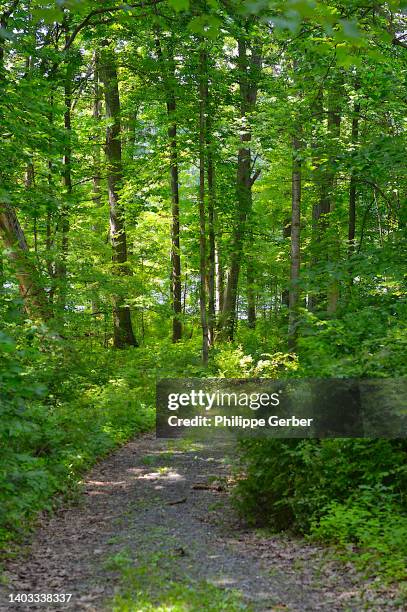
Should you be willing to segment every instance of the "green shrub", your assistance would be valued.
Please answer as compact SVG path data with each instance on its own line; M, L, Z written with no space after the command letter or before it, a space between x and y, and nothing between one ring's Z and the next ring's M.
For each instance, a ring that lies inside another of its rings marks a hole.
M353 561L360 569L373 568L391 579L402 580L407 579L407 516L400 514L391 502L384 506L379 505L375 507L370 504L365 505L365 499L361 499L343 503L331 502L326 509L326 514L311 524L311 538L341 545L340 554L344 559ZM349 548L349 543L355 544Z
M229 344L216 349L213 355L213 362L212 366L214 375L221 378L276 378L284 372L285 377L295 374L298 368L298 359L294 354L278 352L270 353L260 353L259 356L253 357L250 353L246 353L241 345L235 346Z
M147 385L147 392L140 382L141 376L113 380L110 360L124 362L131 352L125 352L111 360L112 351L87 352L85 357L67 341L62 341L43 328L23 324L12 336L4 331L0 333L0 455L0 544L23 534L38 511L52 508L54 494L70 492L77 486L81 473L96 460L136 433L153 427L154 415L151 383Z
M407 480L406 443L401 441L356 439L298 440L271 440L241 441L240 469L243 475L236 488L235 504L250 524L268 525L276 530L290 529L295 532L334 541L340 544L355 543L363 547L370 560L376 555L383 556L385 569L391 561L390 552L402 550L400 538L405 535L407 500ZM370 535L373 553L368 549ZM401 567L398 560L396 567Z
M72 341L61 338L44 327L20 321L18 328L12 320L8 329L0 333L0 510L0 545L25 534L38 511L53 508L56 494L71 494L76 488L83 472L99 458L138 433L152 429L155 419L155 380L160 377L201 376L205 374L200 358L197 340L192 340L174 345L168 341L157 342L148 347L118 351L90 345L87 339Z

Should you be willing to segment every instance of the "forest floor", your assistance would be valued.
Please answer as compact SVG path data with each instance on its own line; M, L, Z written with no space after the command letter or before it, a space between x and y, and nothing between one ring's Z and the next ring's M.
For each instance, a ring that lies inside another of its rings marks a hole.
M0 591L0 610L53 610L66 609L78 611L211 610L296 610L402 610L391 589L379 589L376 583L364 580L351 565L344 566L337 563L327 549L285 536L267 534L241 525L231 505L229 490L230 463L233 447L217 444L209 446L193 444L183 440L158 440L149 433L130 442L98 464L86 477L79 503L63 508L51 517L44 516L24 556L8 561ZM72 593L70 604L9 604L9 593Z

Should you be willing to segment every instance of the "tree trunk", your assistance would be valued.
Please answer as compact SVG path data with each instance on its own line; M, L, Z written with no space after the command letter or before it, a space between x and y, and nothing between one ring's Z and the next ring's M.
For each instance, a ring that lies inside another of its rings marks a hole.
M40 273L31 258L25 236L14 209L8 202L0 202L0 236L9 252L9 257L12 262L15 274L19 284L19 290L24 302L24 307L28 315L33 318L39 318L45 321L51 319L51 314L46 293L42 284ZM5 85L4 60L4 41L0 36L0 86L3 90ZM8 11L0 16L0 28L5 31L7 27L7 21L12 12ZM0 123L2 118L0 115Z
M102 112L102 100L99 79L99 53L95 50L94 57L94 92L92 114L95 124L95 131L93 151L93 167L92 190L92 199L95 208L99 208L102 204L101 179L101 160L100 133L100 129L99 125L101 120ZM93 314L100 312L100 306L96 290L91 305ZM101 229L98 223L94 222L91 228L95 235L99 235Z
M251 329L255 329L256 323L256 302L255 279L255 270L252 257L250 254L247 258L247 301L248 307L247 311L248 323L248 327Z
M171 183L172 205L171 255L172 269L172 284L171 288L173 308L173 325L172 342L178 342L182 337L182 322L180 317L182 310L181 298L182 294L181 275L180 234L179 184L178 156L177 147L177 124L174 118L176 110L176 102L174 92L168 91L167 112L170 123L168 130L168 134L170 149L170 173Z
M199 293L200 313L202 332L202 356L203 364L206 366L208 362L208 354L209 344L207 314L206 275L206 227L205 194L205 160L206 126L205 116L206 106L206 99L207 93L205 84L207 59L205 50L201 48L199 58L200 67L199 82L199 96L200 100L199 109L199 215L200 237L199 242L200 264L200 288Z
M101 204L101 154L99 142L100 137L98 124L100 123L102 112L102 100L99 79L99 54L96 50L94 54L94 95L92 112L92 116L95 122L95 127L96 133L94 137L95 143L93 149L93 162L94 172L92 181L93 185L92 192L92 197L95 207L99 207Z
M291 253L290 276L289 301L289 317L288 340L289 349L293 350L296 346L298 319L298 311L300 300L299 284L300 272L300 232L301 198L301 162L299 158L300 143L297 137L293 137L293 156L292 179L292 209L290 229L291 239Z
M209 337L210 345L214 345L214 331L216 320L216 297L215 293L216 275L216 247L215 224L215 197L216 199L214 180L214 168L212 154L209 149L207 161L208 165L207 171L208 193L208 234L209 242L208 265L208 315Z
M257 86L261 64L260 53L252 47L249 59L247 44L243 36L238 39L238 58L240 101L240 111L242 126L240 139L241 143L238 154L236 186L236 192L237 206L235 222L232 237L232 244L228 279L226 287L222 314L220 320L220 336L222 340L233 340L236 320L236 305L240 268L248 216L252 206L251 149L250 151L251 130L248 124L248 115L254 111L257 95Z
M123 178L121 138L120 103L117 72L114 52L105 47L101 53L100 62L100 76L104 86L105 111L108 124L106 131L106 138L105 151L108 165L107 176L110 213L110 237L112 248L112 254L113 268L116 275L128 274L127 264L127 246L124 209L119 197L119 189ZM113 319L114 347L119 348L124 348L128 346L138 346L133 332L130 309L125 305L122 297L118 295L113 295Z
M312 261L313 265L324 260L328 262L338 258L339 246L338 240L335 238L327 242L327 232L329 225L329 213L333 212L335 205L333 194L335 187L335 165L341 120L340 107L342 82L338 77L330 86L330 90L328 94L328 116L326 140L323 147L323 155L328 158L323 166L319 165L316 172L317 185L320 195L319 200L313 207L312 223L313 227L313 252ZM327 298L327 308L328 314L333 315L336 311L339 294L339 285L337 280L333 277L328 279ZM315 118L321 118L323 114L323 98L321 93L316 100L314 114ZM309 301L310 309L316 309L324 297L320 294L312 295ZM317 148L320 143L314 143L312 147Z
M208 74L206 70L205 79L205 86L204 90L205 100L206 130L207 173L208 197L208 240L209 244L208 255L208 323L209 341L210 345L214 345L214 331L216 319L216 298L215 294L216 272L216 244L215 221L215 204L216 200L215 177L215 169L213 160L211 122L211 109L209 105L209 95Z
M355 249L356 214L357 187L357 179L355 171L353 169L351 173L349 192L349 214L348 237L348 249L349 255L352 255ZM353 147L356 147L359 137L359 125L360 103L356 102L354 106L352 124L352 134L351 138ZM355 89L358 90L360 87L357 82Z
M328 185L327 200L328 212L332 213L335 209L336 205L333 195L336 183L336 173L334 167L337 154L338 141L340 137L341 115L341 94L342 81L339 79L333 84L331 94L328 101L329 106L328 111L328 128L331 152L329 166L330 170L327 177ZM332 276L328 281L327 300L327 312L329 316L334 316L336 312L339 298L340 288L339 282L336 277ZM339 229L337 227L328 246L328 254L329 260L335 264L339 261L340 253L340 246L338 233Z
M315 168L313 175L316 193L321 194L322 186L321 175L322 175L320 158L321 154L320 152L323 142L320 133L324 115L324 94L322 85L315 98L313 106L311 110L314 127L311 140L312 156L313 165ZM320 204L321 196L319 201L313 203L312 210L312 227L310 268L312 273L321 258L320 240L321 236L320 218L321 212ZM311 284L308 295L308 309L313 312L318 308L321 298L320 292L315 290Z
M158 57L161 63L162 79L166 101L168 124L168 131L170 167L171 198L172 202L171 213L172 217L171 240L171 294L173 314L172 329L172 341L175 343L182 339L182 292L181 269L180 238L179 180L178 156L176 112L177 108L174 86L175 78L175 66L172 51L169 51L167 59L164 56L157 30L157 36L155 41Z
M57 302L59 311L63 312L66 306L67 286L67 262L69 243L69 229L70 225L69 216L69 210L71 202L72 194L71 157L72 157L71 136L71 119L72 97L72 70L69 62L66 71L64 86L64 103L65 107L64 118L64 123L66 143L63 159L63 176L62 180L64 189L64 197L66 200L62 207L58 224L58 230L60 234L60 251L58 257L56 268L56 276L59 286L58 298Z
M35 170L32 158L27 164L24 179L24 183L25 187L28 192L34 188L35 184ZM33 234L34 248L34 252L38 257L38 239L37 216L37 211L33 209Z
M284 223L283 232L282 230L283 238L283 239L290 238L291 236L291 218L286 218ZM287 287L283 287L281 299L281 303L288 308L289 306L289 288Z
M214 254L215 262L215 310L217 314L221 313L223 309L224 299L224 272L221 260L219 245L219 240L215 240L215 250Z
M9 256L12 261L16 277L19 283L19 287L21 295L24 301L24 306L27 313L30 317L36 318L40 318L46 321L51 318L51 314L45 291L42 284L40 275L34 263L30 257L28 246L22 229L15 212L12 206L8 204L0 204L0 233L4 243L9 250Z

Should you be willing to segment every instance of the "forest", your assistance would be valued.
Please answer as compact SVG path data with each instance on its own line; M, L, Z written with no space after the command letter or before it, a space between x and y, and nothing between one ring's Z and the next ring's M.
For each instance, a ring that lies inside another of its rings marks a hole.
M81 498L81 481L90 468L137 435L154 431L156 382L164 378L404 378L407 374L407 167L406 162L407 4L406 0L144 0L135 3L111 0L0 0L0 540L4 569L35 531L40 519ZM248 528L286 534L334 549L338 563L351 564L374 584L407 597L407 471L405 431L398 439L242 440L233 453L231 496L234 510ZM236 610L244 607L209 589L214 608L194 594L171 592L171 603L146 597L138 604L129 587L110 610Z

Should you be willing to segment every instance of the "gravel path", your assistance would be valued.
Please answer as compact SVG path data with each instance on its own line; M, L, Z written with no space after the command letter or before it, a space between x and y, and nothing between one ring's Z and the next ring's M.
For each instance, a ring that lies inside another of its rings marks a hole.
M403 610L391 601L389 592L380 595L359 577L352 567L340 568L326 559L323 548L308 545L301 541L278 536L264 537L240 525L231 507L226 484L229 468L227 456L233 453L233 448L216 444L214 448L190 446L183 441L156 440L152 435L146 435L131 442L97 465L89 474L84 484L85 492L77 506L62 510L57 515L43 521L25 559L9 562L5 575L9 583L0 586L0 611L17 610L85 610L99 612L112 609L111 597L121 589L119 574L110 561L126 552L136 566L157 555L168 555L171 559L171 579L205 580L219 587L237 589L251 610L312 610ZM52 593L72 593L70 604L12 605L7 601L11 592Z

